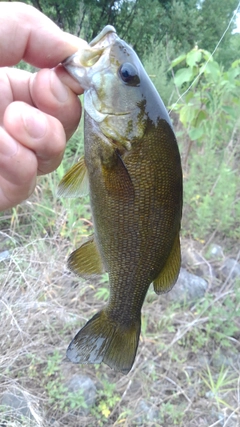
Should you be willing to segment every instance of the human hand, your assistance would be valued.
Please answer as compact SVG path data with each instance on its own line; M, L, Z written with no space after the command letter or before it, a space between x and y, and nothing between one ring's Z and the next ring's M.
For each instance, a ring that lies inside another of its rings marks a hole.
M88 45L84 41L61 31L52 21L31 6L18 2L14 3L0 2L0 67L0 71L0 211L16 205L30 196L35 187L37 175L49 173L59 166L64 152L66 141L76 130L81 114L81 106L77 95L83 92L79 85L72 79L59 63L79 49ZM5 67L17 64L21 59L30 64L43 69L34 74L21 70Z

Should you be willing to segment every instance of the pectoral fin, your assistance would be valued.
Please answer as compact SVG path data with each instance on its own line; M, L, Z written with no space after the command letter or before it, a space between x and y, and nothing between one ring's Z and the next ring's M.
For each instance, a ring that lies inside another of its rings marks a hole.
M154 291L158 294L165 293L171 290L177 280L179 274L181 263L181 258L180 245L179 234L177 234L172 249L168 258L165 264L158 277L153 281Z
M134 187L131 178L123 160L120 155L116 150L113 155L113 159L110 166L108 165L105 166L103 162L102 170L106 188L110 195L115 198L124 200L128 201L134 198Z
M58 188L58 195L70 198L73 197L82 197L88 194L89 188L88 173L83 156L77 163L70 168L70 169L64 176L60 182Z
M70 270L81 276L97 275L101 274L105 271L97 245L93 234L76 250L71 254L68 260L68 266Z

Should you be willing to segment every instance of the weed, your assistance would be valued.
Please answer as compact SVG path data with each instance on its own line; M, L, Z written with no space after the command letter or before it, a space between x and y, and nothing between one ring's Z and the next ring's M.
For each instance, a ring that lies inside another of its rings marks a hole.
M206 392L206 397L209 398L214 399L220 412L221 406L228 407L232 410L234 410L230 405L223 400L222 396L227 394L235 389L234 384L236 382L236 378L229 374L229 369L222 366L219 372L216 376L216 381L209 367L208 364L206 368L206 373L200 375L204 383L208 387L208 392Z
M120 399L119 395L116 392L116 385L110 383L106 380L102 380L102 388L103 389L99 390L98 397L98 403L96 407L92 410L92 414L99 420L99 425L101 426L109 417L114 407Z
M109 284L108 273L104 273L106 274L103 274L99 282L105 286L99 286L96 293L96 298L104 301L104 302L108 301L110 293Z
M178 406L169 402L167 402L161 404L159 414L160 422L165 424L166 425L170 425L169 423L180 426L183 424L181 424L183 417L184 412L182 406Z
M43 370L43 374L47 376L47 377L51 376L60 371L60 363L62 359L62 357L58 351L56 349L51 357L50 355L47 361L47 367Z
M87 407L83 393L83 390L79 390L75 392L70 391L65 384L65 380L61 370L61 366L62 356L58 351L54 351L53 355L49 356L47 360L47 365L45 369L43 369L43 373L46 377L43 382L46 391L49 399L49 403L55 407L59 410L66 412L70 410L76 410L86 409Z

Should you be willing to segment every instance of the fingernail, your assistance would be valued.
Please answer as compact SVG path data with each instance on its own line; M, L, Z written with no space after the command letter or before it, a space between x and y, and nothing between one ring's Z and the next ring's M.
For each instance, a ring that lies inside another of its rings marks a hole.
M50 82L51 88L53 94L59 102L64 103L68 100L68 96L69 96L67 88L63 84L56 75L54 71L53 70L50 78Z
M24 110L22 112L22 117L25 127L26 130L30 137L35 138L42 138L45 134L47 130L47 120L43 113L36 109L35 110L33 114L32 110L31 108L31 112Z

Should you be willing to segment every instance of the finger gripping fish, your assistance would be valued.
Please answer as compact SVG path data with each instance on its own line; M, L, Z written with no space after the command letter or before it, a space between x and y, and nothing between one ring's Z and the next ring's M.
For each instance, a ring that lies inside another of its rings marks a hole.
M67 356L73 363L105 363L114 369L126 374L130 371L136 355L141 327L141 309L149 286L153 282L154 289L157 294L169 291L176 282L180 267L180 249L179 236L182 208L182 172L179 152L169 116L160 97L133 49L118 37L113 27L108 26L90 43L89 48L78 52L65 60L63 65L84 89L84 158L74 165L61 181L59 187L59 193L63 195L77 196L83 194L89 184L90 201L95 233L69 256L68 264L71 270L83 277L94 274L109 273L110 298L107 305L89 321L77 334L68 347Z

